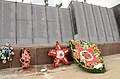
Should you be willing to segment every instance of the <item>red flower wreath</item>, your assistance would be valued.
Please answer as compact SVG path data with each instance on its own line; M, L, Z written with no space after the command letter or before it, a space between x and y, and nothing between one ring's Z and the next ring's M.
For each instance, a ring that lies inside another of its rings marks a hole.
M96 57L93 53L95 48L96 48L94 45L87 49L82 48L79 44L75 42L76 48L77 48L79 53L76 54L75 53L74 58L78 58L81 57L83 59L81 59L84 63L85 61L87 65L91 67L89 68L92 68L92 64L93 62L97 62L100 63L102 61L100 59Z
M50 50L48 53L49 56L53 56L55 58L53 64L54 62L54 67L57 67L60 63L61 61L65 63L65 64L69 64L69 63L66 56L70 51L70 49L69 48L65 49L62 49L62 48L57 40L56 45L56 46L54 50Z

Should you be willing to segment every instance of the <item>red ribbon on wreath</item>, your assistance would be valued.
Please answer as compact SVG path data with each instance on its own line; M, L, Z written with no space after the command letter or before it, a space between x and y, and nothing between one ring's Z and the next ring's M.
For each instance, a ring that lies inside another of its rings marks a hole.
M63 49L62 48L59 42L57 40L56 45L56 46L54 50L50 50L48 53L49 56L53 56L55 58L53 64L54 64L54 68L58 67L58 65L59 65L61 61L66 64L70 64L69 63L66 56L70 51L70 49L69 48Z
M20 61L22 64L22 68L28 68L30 63L30 51L28 49L24 48L22 48L20 52Z
M94 62L98 62L98 63L102 61L96 57L93 53L93 52L96 47L94 46L91 47L87 49L82 48L79 44L75 42L75 44L77 48L79 53L75 54L74 57L75 58L83 57L83 60L81 60L86 62L88 66L92 66L90 65Z

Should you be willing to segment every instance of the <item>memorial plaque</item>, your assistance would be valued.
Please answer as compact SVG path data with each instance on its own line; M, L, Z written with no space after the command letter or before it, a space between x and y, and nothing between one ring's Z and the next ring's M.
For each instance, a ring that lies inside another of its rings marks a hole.
M60 29L59 22L48 22L48 27L49 41L51 43L55 43L57 41L61 42L61 36Z
M68 41L73 39L72 30L72 28L70 18L69 10L67 9L59 9L60 16L60 20L61 24L60 22L62 35L62 40L65 44L65 42L70 42Z
M17 44L32 44L32 22L31 21L17 20Z
M76 22L77 29L78 33L78 36L80 40L84 40L89 41L88 32L86 24L85 15L83 7L83 4L79 2L73 2L74 11Z
M59 20L58 13L58 8L54 7L51 7L50 6L46 7L47 12L46 10L47 14L47 21L58 21Z
M48 43L47 29L46 22L47 21L42 21L36 20L38 21L33 20L33 31L34 35L33 33L34 37L33 35L34 39L34 42L32 43L38 43L36 44L41 43Z
M118 29L115 18L114 14L112 9L108 8L107 10L108 12L110 24L112 29L114 41L119 41L120 40L119 35Z
M45 6L41 5L32 5L33 9L33 20L40 21L46 21L46 15L45 10Z
M104 7L100 7L102 18L105 30L107 38L107 40L108 42L113 41L113 36L110 24L107 11L106 9L108 9Z
M93 15L92 7L91 6L93 5L88 4L84 4L84 7L86 19L88 29L89 39L90 37L90 42L92 42L97 43L98 41L97 33L95 25L95 23Z
M20 19L25 20L31 20L31 4L19 3L17 3L17 19L20 20Z
M4 1L3 8L3 18L1 22L2 22L1 26L2 34L2 39L0 39L0 43L3 44L7 43L8 42L11 44L15 44L16 43L15 38L16 40L15 36L16 38L15 33L15 3L6 1Z
M95 22L98 34L99 42L106 42L105 30L103 26L102 18L100 17L102 17L100 13L100 10L98 6L94 6L93 4L93 12L95 20Z

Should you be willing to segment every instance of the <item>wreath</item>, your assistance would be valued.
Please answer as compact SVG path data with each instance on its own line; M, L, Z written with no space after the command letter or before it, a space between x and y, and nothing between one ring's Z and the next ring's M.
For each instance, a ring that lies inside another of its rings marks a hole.
M20 52L20 61L22 65L22 68L28 68L30 63L30 51L26 48L22 48Z
M101 53L100 51L95 44L92 44L92 43L81 40L79 41L70 40L69 43L71 50L71 51L73 58L78 65L84 70L89 71L87 72L98 73L102 73L106 71L103 60L103 56L102 58Z
M66 56L70 51L70 49L69 48L63 49L62 48L59 42L57 40L56 43L55 49L49 50L48 53L49 56L53 56L54 58L54 63L53 61L54 67L54 68L58 67L61 61L62 62L66 64L69 64L68 60Z
M13 47L9 45L11 44L7 43L5 45L1 47L0 52L0 59L1 59L3 64L8 63L6 62L12 61L12 57L14 54Z

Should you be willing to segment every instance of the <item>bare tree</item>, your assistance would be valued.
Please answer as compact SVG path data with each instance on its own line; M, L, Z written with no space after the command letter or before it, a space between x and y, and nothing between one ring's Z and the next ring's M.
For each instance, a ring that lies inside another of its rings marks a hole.
M86 0L84 0L84 3L86 3Z
M23 2L24 0L21 1Z
M60 8L62 5L62 3L58 4L56 4L56 7Z
M44 0L45 6L46 6L50 5L48 4L48 0Z

